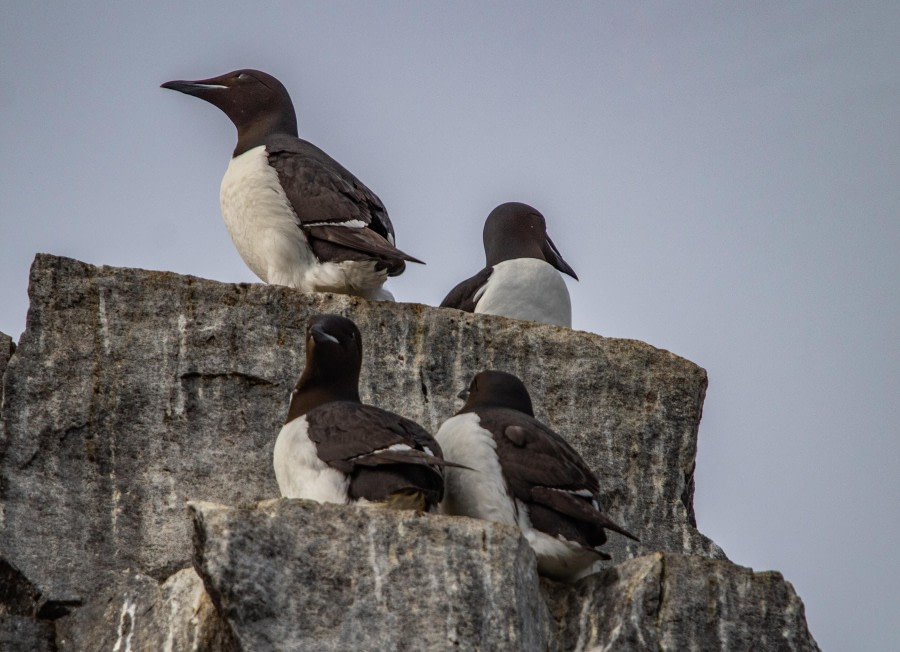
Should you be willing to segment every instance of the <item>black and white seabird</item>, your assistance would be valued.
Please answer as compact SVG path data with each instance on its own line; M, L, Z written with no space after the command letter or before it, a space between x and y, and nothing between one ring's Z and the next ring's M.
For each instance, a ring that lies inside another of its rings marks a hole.
M274 470L282 497L308 499L321 502L374 504L400 509L428 510L438 504L443 494L442 451L434 438L417 423L391 412L361 403L358 390L362 353L361 333L350 319L334 315L319 315L309 319L306 341L306 366L292 393L287 421L279 433L274 449Z
M559 271L577 279L575 272L562 257L547 233L545 219L537 210L523 203L511 202L502 204L492 211L485 222L483 237L487 265L479 273L455 286L441 303L441 307L450 307L470 312L504 316L513 318L571 327L571 303L566 285Z
M610 558L598 548L606 542L606 529L637 539L607 516L600 505L598 480L576 451L559 435L534 417L530 396L523 383L514 375L497 371L485 371L476 375L470 385L466 403L457 415L444 422L436 435L446 460L472 469L448 467L445 473L445 498L440 510L447 514L468 516L518 526L535 552L540 574L561 581L570 581L586 574L597 560Z
M223 217L236 248L249 268L264 282L288 286L305 291L325 291L357 295L373 299L394 299L382 286L387 277L402 274L406 261L422 262L395 248L393 227L381 200L351 173L317 147L299 138L294 108L287 90L277 79L259 70L243 69L205 80L165 82L162 87L198 97L220 108L237 127L238 141L220 188L220 200Z

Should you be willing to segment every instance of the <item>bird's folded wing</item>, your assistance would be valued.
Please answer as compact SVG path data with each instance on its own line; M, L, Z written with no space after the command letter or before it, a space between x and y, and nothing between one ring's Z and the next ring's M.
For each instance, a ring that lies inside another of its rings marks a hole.
M274 135L267 140L266 147L269 163L277 172L281 185L301 224L318 223L325 221L344 222L358 222L374 231L386 239L393 241L394 231L386 210L380 199L356 177L315 145L303 140L279 135Z
M371 406L342 401L325 404L306 414L309 425L309 437L316 445L318 457L331 466L348 474L356 464L369 457L374 458L387 453L407 452L400 447L406 446L424 456L426 447L439 459L443 457L439 445L424 428L402 416ZM368 465L380 463L370 458Z
M477 297L480 290L484 287L492 273L492 268L485 268L474 276L461 282L450 291L439 306L453 308L469 312L474 312L477 302Z
M533 417L515 410L495 409L481 417L481 426L491 432L496 442L500 463L509 484L519 498L527 499L532 487L540 486L574 490L585 490L593 494L599 491L599 482L591 470L576 451L558 434Z
M430 466L446 466L471 470L470 467L449 461L423 451L413 449L403 450L389 450L378 451L352 459L353 464L364 466L376 466L396 464L426 464Z
M344 226L337 224L318 224L314 226L305 225L301 227L306 234L308 238L321 240L378 257L383 257L389 259L400 259L424 264L422 261L409 255L395 247L384 238L370 229L366 228Z
M626 530L613 521L605 514L594 507L590 498L569 491L546 487L532 487L531 496L532 501L545 506L559 513L581 521L592 523L619 533L639 542L637 537Z

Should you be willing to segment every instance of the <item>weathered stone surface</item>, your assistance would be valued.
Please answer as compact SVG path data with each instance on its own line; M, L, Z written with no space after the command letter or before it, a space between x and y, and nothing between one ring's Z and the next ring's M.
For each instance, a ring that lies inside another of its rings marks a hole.
M0 445L0 486L4 511L0 531L0 554L18 567L52 604L75 604L94 591L101 571L131 568L160 580L188 564L189 534L183 511L186 499L238 505L278 496L270 464L272 448L287 407L288 395L303 365L305 324L310 313L333 312L353 318L362 329L366 350L361 381L363 397L434 429L460 406L456 396L478 369L495 368L519 374L531 390L538 416L568 438L600 475L609 514L643 539L639 545L613 535L609 549L616 562L654 549L722 557L721 550L692 527L692 480L697 430L706 383L705 371L684 359L636 341L610 339L568 329L408 304L373 303L354 297L301 293L283 287L224 284L167 273L93 266L67 259L39 254L33 265L30 286L31 305L26 330L7 368Z
M555 617L561 625L558 641L559 650L705 650L725 650L810 651L819 649L807 628L803 605L790 584L777 572L755 573L730 561L672 554L656 553L629 560L583 580L573 587L543 583L550 594Z
M54 629L51 623L39 620L35 617L39 609L39 593L36 587L12 565L0 557L0 651L13 650L20 652L50 652L53 648Z
M192 503L195 526L195 564L221 614L228 621L243 650L543 650L547 649L552 636L550 617L539 589L533 552L516 528L472 519L320 504L308 501L280 499L262 502L257 508L236 509L208 503Z
M94 650L128 650L134 652L186 651L205 652L229 652L237 649L227 625L219 617L204 589L202 582L193 569L189 568L178 572L160 585L150 577L128 571L112 571L104 574L105 587L97 596L92 596L87 605L56 621L56 642L58 652Z
M12 355L15 349L15 344L11 337L0 331L0 402L2 402L3 396L3 378L9 359Z
M53 628L52 624L25 616L6 614L0 613L0 650L13 652L55 652L53 640Z
M39 255L32 270L28 325L17 349L0 333L0 374L6 364L0 432L0 650L288 649L299 640L305 649L756 649L815 650L798 597L780 575L736 567L692 525L693 462L706 377L696 365L642 343L486 316L255 285L228 285L171 274L91 266L67 259ZM271 450L303 360L306 319L316 312L335 312L355 319L365 338L362 396L434 429L458 408L457 394L478 369L497 368L519 374L530 388L538 415L570 440L601 477L610 514L643 538L638 545L613 535L609 549L615 559L601 573L570 587L535 580L533 554L515 530L485 522L280 500L257 502L278 495L271 468ZM196 561L209 593L189 565L192 530L196 535ZM185 516L186 500L201 501Z
M38 610L40 594L37 588L16 568L4 559L0 558L0 614L7 614L23 616L35 616Z

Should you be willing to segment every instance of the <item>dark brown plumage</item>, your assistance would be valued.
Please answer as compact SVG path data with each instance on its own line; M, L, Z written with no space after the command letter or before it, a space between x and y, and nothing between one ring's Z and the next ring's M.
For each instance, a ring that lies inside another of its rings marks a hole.
M578 453L559 435L534 417L527 391L519 379L503 372L489 371L476 375L467 402L459 413L475 412L479 416L481 427L491 432L496 443L497 456L507 484L513 496L528 507L534 527L552 536L562 534L566 538L592 548L606 543L605 527L633 539L638 539L605 515L599 503L599 481Z
M318 259L336 262L347 260L364 261L374 259L379 261L378 269L387 269L389 276L397 276L405 270L405 261L423 262L395 248L393 227L383 203L374 193L346 169L316 146L300 138L278 134L267 137L261 144L265 145L270 165L274 168L302 229L309 239L311 248ZM339 224L354 221L367 228L347 228Z
M414 422L392 412L360 403L358 381L362 357L361 335L352 320L334 315L320 315L310 318L307 331L306 366L292 394L287 421L279 434L274 456L276 474L283 496L319 499L324 495L336 503L363 500L398 508L430 509L443 499L443 461L441 448L426 430ZM314 447L315 460L310 458L310 442ZM334 472L322 473L326 466Z
M297 122L293 104L285 87L274 77L258 70L244 69L207 79L194 81L178 80L164 83L162 87L203 99L222 110L237 128L238 140L221 191L222 212L238 251L254 272L266 282L289 285L305 291L335 291L375 298L390 298L388 293L378 292L386 276L396 276L404 271L406 262L423 262L396 248L393 227L382 201L356 177L318 147L298 137ZM338 269L319 270L315 264L342 266ZM271 194L281 187L285 201ZM252 237L259 230L266 230L266 235ZM292 232L293 227L300 230L302 237Z
M598 548L607 542L606 530L611 530L633 539L637 538L606 515L599 498L600 485L598 479L577 452L559 435L534 417L530 397L523 383L510 373L486 371L476 375L470 385L467 401L458 414L445 422L436 436L443 447L448 460L474 468L477 473L448 469L446 512L518 524L535 550L541 573L557 579L572 579L598 559L610 558Z
M548 235L544 217L535 209L523 203L509 202L496 207L486 219L483 232L485 267L473 276L459 283L445 297L439 306L474 312L491 314L569 326L571 322L571 309L567 290L558 272L566 273L577 280L575 272L563 258Z

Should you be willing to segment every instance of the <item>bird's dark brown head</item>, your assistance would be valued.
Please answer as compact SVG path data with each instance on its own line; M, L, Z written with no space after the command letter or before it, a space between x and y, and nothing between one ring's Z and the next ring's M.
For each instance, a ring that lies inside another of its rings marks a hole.
M501 407L519 411L533 417L534 415L530 396L525 386L517 376L502 371L486 370L477 374L470 383L466 402L460 413L470 412L483 407Z
M519 258L533 258L546 261L561 272L569 275L577 280L575 272L563 258L550 238L547 232L545 219L541 213L527 204L516 202L508 202L496 207L489 215L484 225L483 238L487 267L491 267L504 261Z
M297 136L297 121L292 101L285 87L274 77L258 70L242 69L211 78L200 80L177 80L164 83L160 87L173 90L200 98L220 108L234 123L238 131L238 145L235 156L262 143L265 137L274 134L284 134Z
M291 404L287 421L302 415L318 406L329 402L342 400L360 402L358 387L362 356L361 334L354 322L338 315L316 315L309 319L306 335L306 365L291 396Z

